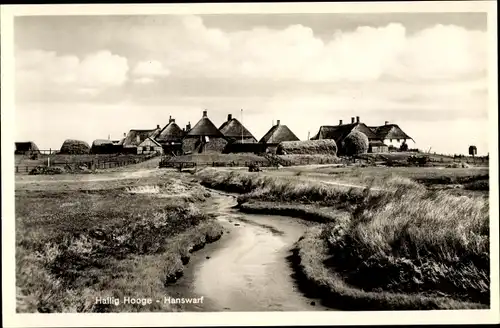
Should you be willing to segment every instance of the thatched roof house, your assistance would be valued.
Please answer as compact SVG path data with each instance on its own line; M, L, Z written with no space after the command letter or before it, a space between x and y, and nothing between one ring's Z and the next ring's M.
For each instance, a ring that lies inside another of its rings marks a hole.
M350 124L342 124L342 120L339 121L339 125L333 126L321 126L317 134L311 138L311 140L332 139L339 145L347 135L353 131L358 131L363 133L367 136L369 140L376 140L380 141L380 138L367 126L363 123L361 123L358 116L355 122L353 117Z
M120 141L116 140L115 141L107 139L97 139L93 141L90 151L91 154L104 154L119 153L122 148Z
M413 140L410 136L405 133L397 124L390 124L386 120L385 125L379 126L370 127L374 133L378 136L380 140L394 139L407 140Z
M144 141L139 144L136 149L138 155L139 154L154 154L154 153L158 154L162 154L164 153L162 145L156 141L151 137L147 137Z
M272 127L261 139L258 143L263 143L272 145L276 145L282 142L287 141L299 141L299 138L285 125L281 125L279 120L277 120L277 124Z
M87 142L79 140L68 139L63 142L63 143L60 150L60 154L88 154L90 150L90 148Z
M146 129L148 130L134 129L130 130L128 134L126 136L123 141L123 148L135 148L139 146L143 141L149 137L153 138L153 139L157 137L161 130L159 125L158 124L156 129Z
M221 152L228 143L224 136L210 120L207 115L207 111L205 110L201 119L186 135L182 143L182 149L184 153L191 152Z
M33 153L40 153L39 149L36 144L32 141L27 141L29 142L15 142L15 154L22 155L20 154Z
M232 117L232 114L228 114L227 120L221 125L219 129L229 142L248 143L256 143L257 141L253 135L235 118Z
M169 123L161 130L155 140L161 144L181 143L185 133L176 123L174 118L170 117L169 119Z

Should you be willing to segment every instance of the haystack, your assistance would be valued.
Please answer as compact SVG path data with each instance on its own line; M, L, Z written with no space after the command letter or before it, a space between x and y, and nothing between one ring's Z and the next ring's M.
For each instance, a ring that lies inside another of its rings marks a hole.
M89 144L84 141L78 140L68 139L67 138L62 145L60 150L60 154L88 154L90 150Z
M282 142L278 145L277 150L277 155L298 154L311 155L315 154L332 155L336 156L337 152L337 146L334 140L328 139L322 140L296 141L288 141Z
M363 133L359 131L354 130L347 135L342 142L342 146L341 148L342 154L348 155L350 156L355 155L362 154L367 152L369 147L369 140L367 136Z

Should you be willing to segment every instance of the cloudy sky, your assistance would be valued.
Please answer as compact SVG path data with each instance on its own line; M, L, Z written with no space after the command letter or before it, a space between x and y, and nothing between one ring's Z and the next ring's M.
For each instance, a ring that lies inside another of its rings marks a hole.
M243 108L243 123L259 140L278 118L302 139L315 134L321 125L337 125L340 118L347 123L353 115L368 125L381 125L388 121L399 124L417 143L409 146L447 153L465 153L470 144L475 144L482 155L488 152L488 103L486 13L437 13L401 14L276 14L179 16L175 15L136 16L43 16L17 17L14 24L16 75L16 140L34 140L41 149L59 148L65 138L80 139L89 142L99 138L119 139L128 129L163 127L171 114L182 128L189 121L195 125L205 108L215 125L221 125L229 112L239 119Z

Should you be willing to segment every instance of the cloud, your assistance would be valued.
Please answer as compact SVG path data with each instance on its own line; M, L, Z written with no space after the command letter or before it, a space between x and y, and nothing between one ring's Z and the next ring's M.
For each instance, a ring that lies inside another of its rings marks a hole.
M311 82L375 81L385 78L390 78L407 81L446 79L450 80L483 74L487 66L487 36L485 31L474 31L453 25L436 25L410 34L402 23L392 23L379 27L361 26L351 31L334 31L328 36L318 37L310 27L298 24L279 29L260 27L236 31L227 31L205 26L202 19L196 16L178 16L163 24L133 26L126 35L118 35L121 41L137 47L143 56L153 56L158 67L168 67L172 76L186 76L210 78L266 79Z
M137 78L132 81L136 84L150 84L156 81L155 80L155 79L148 77L139 77L141 78Z
M55 51L33 50L19 51L16 55L16 91L25 93L30 91L36 93L55 93L63 94L68 92L78 94L95 95L109 88L121 86L127 81L128 63L126 58L113 54L109 51L105 50L98 51L87 55L82 58L72 55L58 55Z
M170 75L170 70L164 67L162 63L158 61L152 60L154 61L142 61L137 63L133 71L134 75L145 77L162 77Z
M150 20L137 21L126 28L120 25L99 26L108 29L108 33L95 33L98 39L112 32L113 38L109 46L112 51L100 50L84 57L39 50L24 51L16 55L18 77L25 81L99 89L123 85L127 79L129 61L135 63L131 73L135 85L149 83L167 76L171 79L180 78L191 78L202 79L209 83L209 79L233 79L234 84L240 81L287 81L309 83L343 83L380 81L388 79L410 83L427 83L424 81L465 79L484 76L488 64L486 32L469 30L456 25L438 25L410 34L402 23L392 23L378 27L362 26L350 31L333 30L329 36L319 37L310 27L298 24L279 29L256 27L245 30L228 31L206 26L199 16L177 16L159 17L153 16ZM82 39L88 40L89 31L79 29Z

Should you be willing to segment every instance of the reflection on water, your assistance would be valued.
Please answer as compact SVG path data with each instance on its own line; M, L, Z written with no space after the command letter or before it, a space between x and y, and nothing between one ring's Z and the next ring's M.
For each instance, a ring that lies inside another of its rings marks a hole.
M290 253L290 249L305 231L306 226L296 219L276 216L242 214L231 208L234 202L231 198L220 196L219 201L219 218L221 222L231 232L215 245L211 245L210 249L196 256L203 256L203 260L199 260L192 264L190 281L193 294L202 295L207 299L204 309L198 308L190 310L221 311L225 310L238 311L301 311L327 310L316 301L316 306L311 304L312 300L305 297L298 290L292 276L292 270L286 258Z

